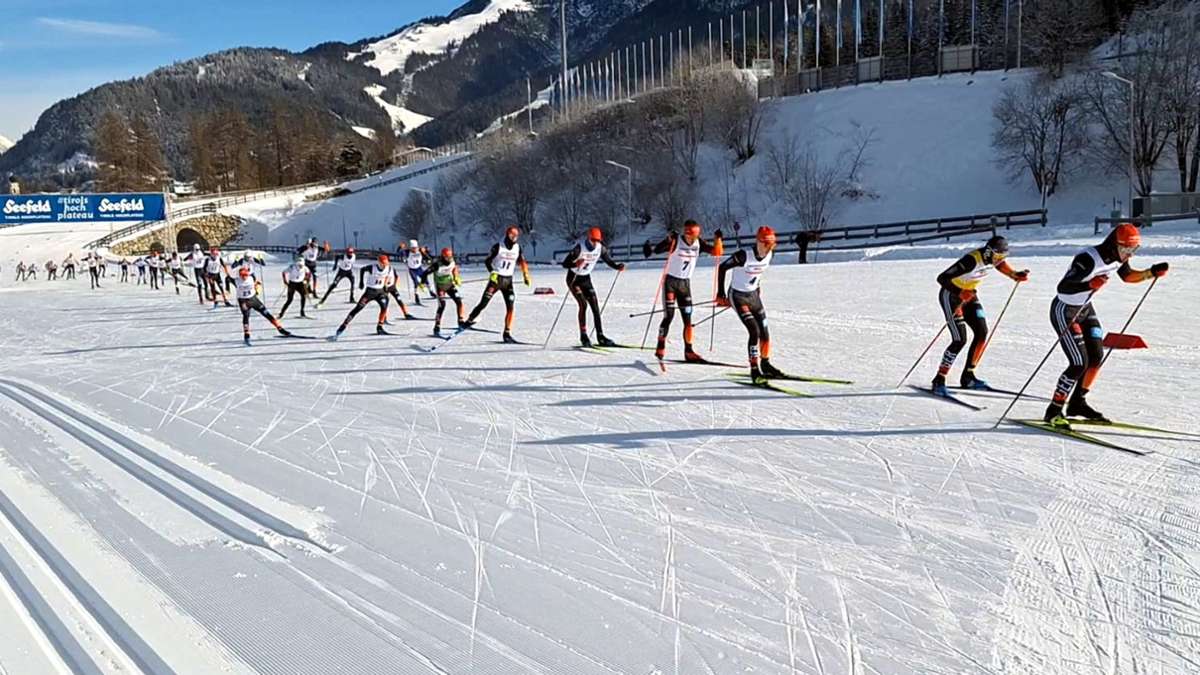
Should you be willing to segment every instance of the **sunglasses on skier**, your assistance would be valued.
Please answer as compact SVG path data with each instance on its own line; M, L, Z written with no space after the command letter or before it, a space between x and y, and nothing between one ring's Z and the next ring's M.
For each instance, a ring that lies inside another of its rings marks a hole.
M1136 245L1132 246L1118 246L1118 252L1121 257L1125 259L1131 258L1140 247L1140 245Z

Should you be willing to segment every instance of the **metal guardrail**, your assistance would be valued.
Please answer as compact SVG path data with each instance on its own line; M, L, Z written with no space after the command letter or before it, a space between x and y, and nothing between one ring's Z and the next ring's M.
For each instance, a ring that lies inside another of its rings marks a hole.
M1015 227L1046 226L1048 213L1044 210L1019 211L907 221L826 229L816 234L818 238L809 245L812 250L853 250L915 244L944 238L948 241L953 238L1010 230ZM777 252L799 251L796 237L806 230L777 231L778 244ZM610 246L612 255L628 260L642 257L641 244ZM754 241L754 234L732 235L726 234L726 241L737 247L744 241ZM553 251L554 260L559 260L570 251L566 249ZM828 242L854 242L830 246Z
M1102 224L1114 225L1122 223L1134 223L1143 227L1151 227L1156 223L1172 222L1195 219L1200 225L1200 210L1192 212L1169 214L1145 215L1132 218L1128 217L1115 218L1107 217L1094 217L1094 234L1100 234Z
M355 194L391 185L408 180L416 177L448 168L470 160L474 156L468 153L435 165L411 172L353 190L349 193Z

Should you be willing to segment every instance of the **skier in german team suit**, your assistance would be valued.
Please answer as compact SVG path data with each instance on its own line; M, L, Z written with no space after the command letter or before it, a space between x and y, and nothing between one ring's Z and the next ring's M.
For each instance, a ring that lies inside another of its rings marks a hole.
M506 307L506 312L503 336L504 343L515 343L511 330L515 315L515 292L513 286L513 277L517 269L521 269L524 285L529 286L531 282L528 266L518 242L520 231L516 226L510 226L503 241L493 245L485 261L485 265L490 274L488 283L478 304L471 312L467 320L463 322L468 328L474 325L479 315L488 305L494 295L498 292L502 294Z
M723 240L721 230L715 230L715 239L711 243L702 239L700 225L693 220L686 220L682 236L672 232L662 241L653 247L648 240L643 246L643 254L647 258L656 253L669 253L662 289L663 318L659 328L655 356L660 360L664 359L667 336L677 305L683 321L684 357L688 362L705 362L694 350L692 313L693 303L690 282L701 252L719 257L723 254Z
M589 231L587 237L573 247L561 264L567 271L566 282L578 305L578 320L581 344L585 347L591 347L587 325L587 311L590 306L595 321L598 346L610 347L616 344L604 334L597 293L591 279L591 274L598 262L602 261L611 268L620 272L625 270L625 264L614 262L603 242L603 234L600 229L592 227Z
M386 287L394 283L395 270L391 267L389 256L380 254L375 264L361 268L359 276L359 287L363 291L356 305L349 313L330 339L336 341L344 332L353 319L371 302L378 303L379 311L376 333L380 335L387 335L384 325L387 319L388 299Z
M441 253L424 272L426 279L432 277L437 296L438 306L435 316L433 335L441 338L441 323L446 304L446 297L450 298L456 305L458 325L460 329L465 328L463 301L458 291L462 284L459 268L455 260L453 251L449 248L444 248Z
M226 277L232 276L228 265L224 260L218 247L212 247L204 261L205 282L209 290L209 295L212 299L212 306L215 310L218 306L217 297L220 296L225 305L229 307L234 306L229 301L225 289L222 285L221 276L223 271Z
M314 299L318 297L318 274L317 265L321 251L317 243L316 237L310 239L306 244L298 249L298 254L304 258L305 262L311 273L310 282L310 291Z
M291 335L263 304L260 298L261 286L250 267L240 267L237 272L234 291L242 314L243 338L244 342L248 347L251 343L251 336L249 320L251 311L256 311L266 319L278 332L282 337L290 337Z
M324 295L318 303L318 307L322 306L343 279L349 281L349 301L352 305L355 301L354 293L355 285L354 272L356 260L355 248L351 247L336 258L334 265L336 272L335 277L328 287Z
M771 378L784 377L783 373L770 363L771 349L770 336L766 312L761 299L761 280L771 263L777 242L776 232L771 228L764 225L757 230L755 247L750 251L739 249L719 265L716 306L734 308L748 333L748 351L751 380L757 384L763 384ZM732 271L732 282L727 291L726 277Z
M933 394L947 396L946 377L966 342L966 329L970 327L973 337L966 364L960 378L960 386L965 389L985 390L989 389L988 383L976 376L975 369L983 354L983 350L987 343L988 329L983 307L978 297L977 289L993 268L1018 283L1025 283L1029 278L1029 270L1014 271L1008 263L1009 243L1003 236L992 236L984 246L965 255L938 276L939 300L952 340L944 353L932 385Z
M1060 375L1052 400L1045 413L1044 420L1055 427L1070 428L1068 417L1080 417L1088 420L1107 421L1103 415L1088 404L1086 398L1097 376L1104 357L1103 345L1104 331L1092 304L1094 297L1115 273L1126 283L1138 283L1165 276L1170 268L1168 262L1160 262L1145 270L1134 270L1129 262L1141 244L1140 231L1133 225L1125 222L1113 230L1101 244L1085 249L1075 256L1066 274L1058 284L1056 297L1051 301L1050 314L1051 323L1069 360L1069 367Z
M208 286L205 273L206 259L199 243L194 244L191 252L185 257L185 261L190 263L193 270L194 280L197 291L200 304L204 304L208 297Z

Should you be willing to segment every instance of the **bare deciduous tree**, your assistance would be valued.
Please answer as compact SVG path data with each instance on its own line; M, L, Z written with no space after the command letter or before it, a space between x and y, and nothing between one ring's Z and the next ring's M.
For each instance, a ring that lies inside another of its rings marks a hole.
M845 203L863 192L857 184L857 175L870 157L869 152L874 140L874 131L860 131L853 140L832 156L823 156L811 141L801 142L796 132L790 132L766 147L767 161L762 174L761 190L769 200L783 205L792 217L798 221L801 229L819 232L836 216Z
M1028 173L1039 193L1045 196L1054 194L1066 176L1079 166L1081 154L1087 145L1086 112L1079 94L1069 82L1034 79L1023 85L1007 89L994 106L993 113L997 126L993 133L992 144L998 153L997 162L1007 170L1011 180L1015 182Z
M414 192L410 192L404 201L401 207L394 215L390 226L393 232L403 239L423 239L430 216L429 202L424 195Z

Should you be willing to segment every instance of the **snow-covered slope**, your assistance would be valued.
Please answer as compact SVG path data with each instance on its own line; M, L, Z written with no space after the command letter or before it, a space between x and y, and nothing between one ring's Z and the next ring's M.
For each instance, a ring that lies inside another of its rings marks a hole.
M385 39L367 45L363 51L347 54L347 60L353 60L365 54L372 56L366 63L384 75L403 70L410 56L414 54L423 54L434 56L444 53L485 26L498 21L503 13L512 11L521 12L534 10L529 0L492 0L477 13L464 14L443 23L418 22Z
M392 123L393 128L397 133L413 131L433 119L387 101L384 97L387 90L381 85L372 85L363 89L387 114Z
M498 334L467 332L445 345L430 336L432 307L410 307L420 321L394 321L392 337L375 337L372 311L361 313L339 343L271 339L265 321L252 316L256 346L243 348L238 310L199 307L194 294L111 283L91 294L87 281L27 284L25 292L0 294L0 555L9 555L0 583L0 667L6 672L454 673L689 674L761 673L1191 674L1200 645L1200 522L1195 440L1099 429L1110 440L1156 453L1141 458L1010 425L991 428L1007 398L987 393L970 397L988 410L976 413L894 385L942 321L934 297L944 260L771 267L764 281L775 365L796 372L853 379L850 387L788 383L813 398L797 398L730 382L727 368L669 364L665 376L640 351L582 352L566 319L546 350L541 347L565 292L562 269L534 268L535 284L555 287L557 298L518 293L514 334L533 345L500 345ZM1178 255L1131 328L1152 344L1149 350L1115 353L1094 385L1092 404L1118 418L1200 434L1195 410L1200 353L1182 318L1200 312L1200 259ZM1013 259L1034 275L1015 297L979 371L996 386L1019 387L1052 344L1046 307L1068 258ZM644 267L622 273L605 314L608 335L637 345L647 324L627 314L646 310L660 273ZM745 331L731 312L717 317L714 349L702 325L702 352L725 362L745 362ZM345 285L308 321L293 306L283 323L302 335L328 336L348 312ZM1096 307L1108 326L1120 325L1146 288L1110 283ZM995 274L979 290L994 317L1010 285ZM1066 359L1057 351L1030 392L1048 396ZM480 318L484 330L502 326L504 306L497 299ZM277 311L280 269L270 268L264 298ZM1038 416L1046 403L1031 399L1016 406L1019 417ZM930 379L939 357L931 353L912 381ZM672 331L671 357L680 356L678 321ZM596 285L606 289L614 273L600 269ZM483 286L469 283L463 291L474 302Z
M2 154L14 145L15 143L9 139L2 135L0 135L0 154Z

